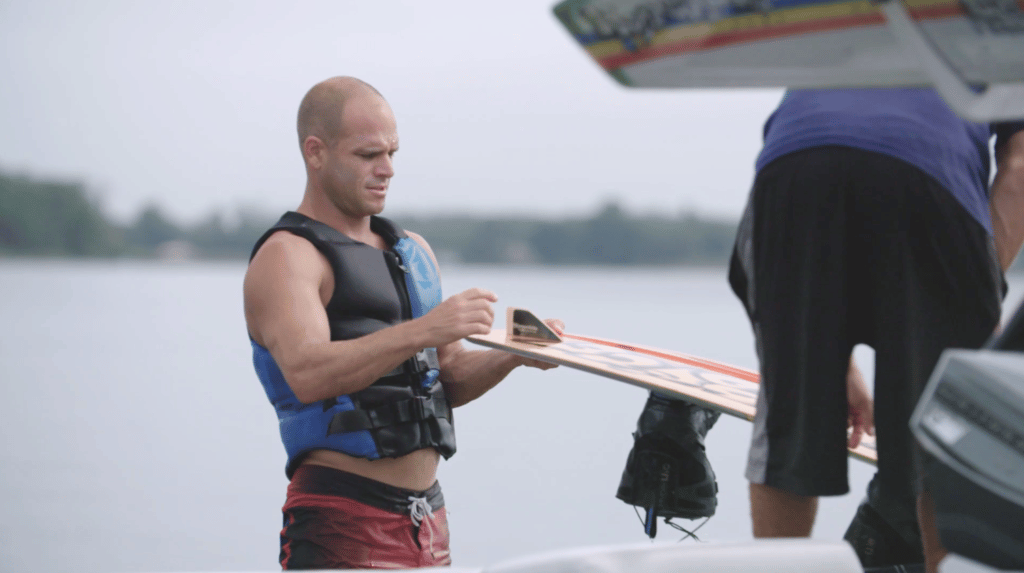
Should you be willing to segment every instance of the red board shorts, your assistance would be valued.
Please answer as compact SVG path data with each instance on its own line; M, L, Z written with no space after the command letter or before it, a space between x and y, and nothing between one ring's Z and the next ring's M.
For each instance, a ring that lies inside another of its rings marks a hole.
M422 492L395 487L339 470L305 463L297 469L288 488L286 502L283 508L284 526L281 533L280 563L283 569L395 569L450 565L449 534L443 497L438 483Z

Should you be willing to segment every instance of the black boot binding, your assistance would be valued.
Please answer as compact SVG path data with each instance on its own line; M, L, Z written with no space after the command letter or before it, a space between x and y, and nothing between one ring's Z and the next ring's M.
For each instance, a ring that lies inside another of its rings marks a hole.
M904 571L923 571L924 558L920 531L917 523L916 498L911 489L899 495L891 493L885 498L879 493L877 476L869 483L867 497L860 505L844 536L845 540L852 546L866 572L873 573Z
M713 517L717 504L717 486L714 473L705 453L704 438L721 413L681 401L651 393L638 420L637 431L633 434L635 442L629 454L616 497L631 505L645 508L645 515L642 519L645 533L653 539L657 532L656 518L663 517L666 524L692 535L694 534L669 520L673 518L697 519Z

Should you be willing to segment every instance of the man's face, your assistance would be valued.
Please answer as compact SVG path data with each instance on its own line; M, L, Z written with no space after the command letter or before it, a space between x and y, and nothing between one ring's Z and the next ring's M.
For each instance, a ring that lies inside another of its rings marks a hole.
M324 161L321 173L321 182L323 190L338 209L347 216L359 218L383 212L390 179L394 174L393 157L399 146L396 122L390 107L381 97L369 93L355 96L346 102L343 112L343 130L338 140L324 151Z

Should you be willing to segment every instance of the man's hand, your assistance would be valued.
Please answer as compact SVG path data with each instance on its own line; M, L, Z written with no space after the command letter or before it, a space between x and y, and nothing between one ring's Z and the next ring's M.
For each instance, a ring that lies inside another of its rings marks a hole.
M426 329L427 339L423 347L441 347L474 334L490 334L494 318L492 304L498 301L497 297L492 291L476 288L472 288L450 297L430 311L420 319Z
M874 436L873 401L869 394L862 374L851 356L847 377L848 411L848 427L850 431L848 442L849 449L859 446L863 433Z
M558 365L552 363L524 357L520 357L522 366L524 366L546 370L557 367ZM563 321L559 319L545 319L544 321L546 325L553 329L559 335L563 334L565 326Z
M525 365L545 370L556 367L555 364L529 359L497 349L479 350L466 350L458 339L445 346L437 348L441 367L441 380L444 385L446 394L452 407L459 407L474 400L495 386L517 367ZM491 315L486 321L486 327L481 330L467 334L484 334L490 332ZM565 326L560 321L550 319L547 324L559 331ZM471 293L487 292L474 289L456 296L466 295L469 299L476 300ZM484 326L484 323L473 323L474 326ZM453 327L452 331L459 330Z

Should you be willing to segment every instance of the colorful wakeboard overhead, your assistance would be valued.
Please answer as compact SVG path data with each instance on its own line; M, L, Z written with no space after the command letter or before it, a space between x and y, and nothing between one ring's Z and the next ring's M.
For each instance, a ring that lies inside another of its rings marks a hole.
M760 376L757 372L707 359L655 348L594 337L566 333L558 334L533 314L523 309L509 308L506 315L506 327L492 330L490 334L467 337L471 342L535 359L565 366L626 383L686 401L750 421L754 418ZM875 439L865 435L859 446L849 452L851 456L872 464L876 463Z
M618 82L629 87L666 88L780 87L801 88L910 86L934 85L954 110L969 120L986 121L1024 116L1024 0L566 0L553 7L557 18L594 61Z

